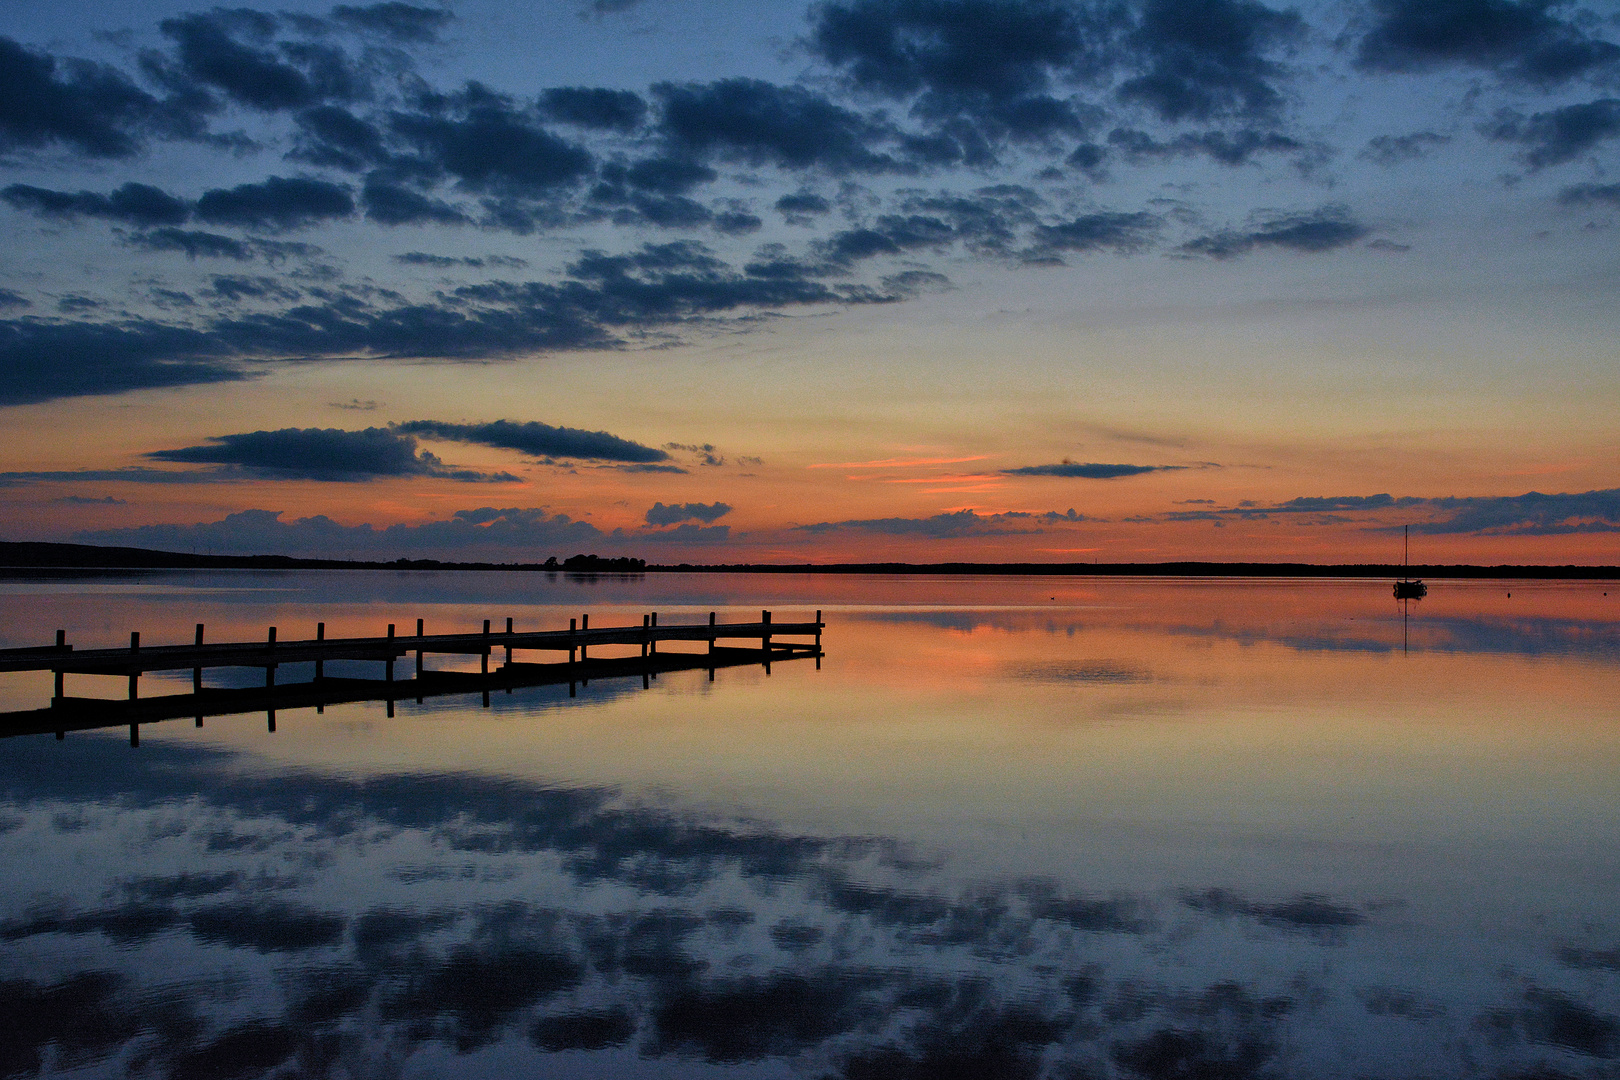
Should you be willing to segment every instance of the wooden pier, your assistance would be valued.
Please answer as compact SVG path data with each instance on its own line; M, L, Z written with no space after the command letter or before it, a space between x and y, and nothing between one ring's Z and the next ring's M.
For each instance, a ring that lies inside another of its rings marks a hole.
M275 731L275 710L372 700L386 701L390 717L398 700L480 691L487 707L491 690L509 693L517 687L569 684L571 697L592 679L641 675L644 688L663 671L709 669L763 664L768 675L772 661L813 658L820 669L822 620L819 609L814 622L774 622L769 610L755 623L719 623L712 611L706 624L659 624L656 612L644 616L640 625L590 628L588 615L571 620L568 631L516 631L509 617L503 630L492 631L489 619L477 633L427 635L420 619L414 635L399 635L390 623L385 637L328 638L321 622L313 639L281 640L272 626L262 641L206 643L204 624L197 624L193 644L142 647L139 633L133 631L129 648L75 650L59 630L55 646L0 650L0 672L53 671L55 682L50 708L0 714L0 738L19 735L129 725L132 745L138 745L139 724L192 716L200 727L205 716L250 712L268 712L269 730ZM70 697L65 694L66 675L126 676L126 699ZM139 677L146 672L188 670L192 671L192 693L140 698ZM204 687L204 670L229 667L263 668L264 688L230 689ZM370 661L383 666L381 679L331 678L324 673L327 660ZM435 655L480 656L479 673L427 669L426 658ZM313 662L315 675L311 682L277 685L279 666ZM566 659L543 663L514 661L513 654L525 650L568 654ZM591 647L638 647L639 656L591 657ZM660 642L700 643L705 651L658 652ZM395 663L414 654L414 672L409 679L395 680ZM758 648L718 645L736 639L759 640ZM504 664L491 673L490 656L502 651Z

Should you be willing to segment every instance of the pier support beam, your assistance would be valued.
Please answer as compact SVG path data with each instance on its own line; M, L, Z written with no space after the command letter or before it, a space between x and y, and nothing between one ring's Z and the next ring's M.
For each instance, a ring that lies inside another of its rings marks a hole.
M53 669L54 683L54 689L52 705L57 707L64 696L64 672L60 669ZM55 645L58 650L66 649L65 630L59 628L56 632Z
M138 686L139 670L132 670L128 676L128 700L135 701L138 697ZM130 651L132 655L139 653L140 643L140 635L138 631L132 631L130 638Z

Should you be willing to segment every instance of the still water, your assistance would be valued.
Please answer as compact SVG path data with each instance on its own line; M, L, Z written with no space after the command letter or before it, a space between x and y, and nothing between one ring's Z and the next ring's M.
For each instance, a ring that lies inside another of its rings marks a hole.
M1620 1063L1620 590L1615 583L1437 582L1404 622L1385 582L653 575L635 579L384 573L191 573L0 581L0 647L47 644L60 626L77 647L185 643L202 620L212 641L299 637L379 634L388 622L448 634L512 616L520 629L552 629L587 611L593 624L757 619L826 617L825 659L658 676L496 694L400 701L279 712L273 735L261 714L147 725L134 749L124 729L0 740L0 1076L1060 1078L1614 1076ZM40 708L52 694L49 675L0 675L0 710ZM121 680L69 675L68 694L121 697ZM184 674L142 679L142 696L189 690Z

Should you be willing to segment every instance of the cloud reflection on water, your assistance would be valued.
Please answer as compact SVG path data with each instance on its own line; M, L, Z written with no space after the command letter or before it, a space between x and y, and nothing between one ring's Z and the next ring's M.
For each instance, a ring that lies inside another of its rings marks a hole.
M0 1056L7 1077L91 1062L107 1074L340 1076L360 1062L404 1061L431 1044L463 1057L500 1045L505 1053L596 1053L598 1074L636 1075L638 1061L665 1058L837 1077L1232 1077L1352 1075L1323 1038L1368 1050L1389 1024L1412 1024L1419 1056L1384 1055L1389 1065L1478 1060L1492 1071L1594 1065L1620 1055L1613 996L1605 950L1564 949L1561 985L1504 980L1430 1003L1392 987L1363 986L1386 916L1357 898L1299 894L1256 899L1213 886L1171 894L1085 890L1052 878L957 878L884 837L815 835L627 802L614 789L570 788L471 774L329 775L305 771L253 772L228 751L157 744L132 755L109 740L83 738L64 748L39 739L12 743L4 776L10 857L24 844L60 865L77 851L99 869L74 880L41 873L59 888L0 926L13 951L0 995L9 1024ZM448 874L386 872L424 856ZM273 978L230 990L233 976L267 969ZM135 844L127 857L93 857L117 843Z

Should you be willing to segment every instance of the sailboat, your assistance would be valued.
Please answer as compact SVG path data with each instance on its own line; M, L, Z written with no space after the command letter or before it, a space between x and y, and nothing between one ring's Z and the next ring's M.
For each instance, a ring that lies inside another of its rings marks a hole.
M1403 576L1394 583L1394 598L1399 599L1419 599L1425 596L1427 592L1427 587L1421 579L1413 579L1408 576L1409 558L1409 539L1410 527L1408 524L1405 528L1405 539L1403 555Z

